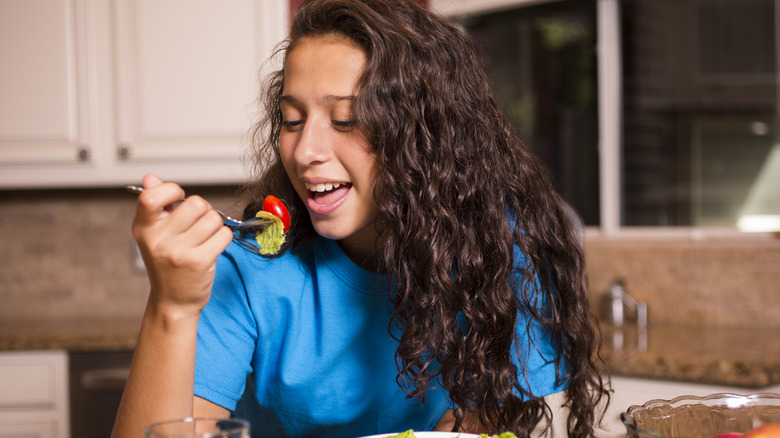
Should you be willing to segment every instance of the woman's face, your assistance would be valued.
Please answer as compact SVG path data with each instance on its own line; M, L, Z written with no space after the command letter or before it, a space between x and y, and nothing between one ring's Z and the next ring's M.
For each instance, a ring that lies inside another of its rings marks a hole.
M367 262L374 250L374 226L377 209L373 194L378 168L370 147L355 126L353 108L357 82L367 60L364 52L344 39L333 37L304 38L288 53L284 70L284 83L280 106L283 122L280 137L280 153L286 171L296 191L307 207L314 228L321 236L339 241L345 252L359 264Z

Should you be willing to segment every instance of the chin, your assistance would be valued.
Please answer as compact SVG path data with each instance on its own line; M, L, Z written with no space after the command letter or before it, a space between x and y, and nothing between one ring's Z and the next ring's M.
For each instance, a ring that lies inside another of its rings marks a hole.
M349 236L349 235L342 230L336 229L333 227L325 226L321 224L319 225L315 222L313 222L313 226L317 234L321 237L332 240L341 240Z

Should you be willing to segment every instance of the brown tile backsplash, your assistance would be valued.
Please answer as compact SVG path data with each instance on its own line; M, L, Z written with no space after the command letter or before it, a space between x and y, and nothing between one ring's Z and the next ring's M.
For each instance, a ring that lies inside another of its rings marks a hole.
M635 299L647 301L649 325L677 324L699 326L754 327L772 329L780 329L780 238L734 237L711 237L706 239L645 237L612 239L590 238L585 241L586 260L593 306L601 306L611 283L617 279L624 279L626 292Z
M134 272L131 263L132 238L130 228L136 198L121 188L41 191L0 191L0 319L4 321L50 319L139 317L142 313L148 290L146 274ZM766 239L726 237L704 239L608 238L588 236L584 242L594 308L599 309L610 283L616 279L625 279L626 291L635 298L648 302L649 324L684 324L702 326L751 327L780 328L780 239ZM235 212L232 187L197 187L186 191L203 195L218 208Z
M118 318L141 316L149 290L146 275L133 270L131 260L134 243L130 228L135 208L135 195L118 188L39 191L0 191L0 295L0 320L66 319L81 318ZM188 192L201 194L219 209L232 210L233 202L226 187L214 188L191 188Z

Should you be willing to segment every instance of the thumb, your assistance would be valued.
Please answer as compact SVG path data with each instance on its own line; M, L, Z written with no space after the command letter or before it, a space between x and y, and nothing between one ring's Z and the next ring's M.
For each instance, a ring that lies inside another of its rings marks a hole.
M153 174L146 174L143 178L143 184L144 188L150 188L158 186L164 183L163 182L157 175Z
M175 202L184 200L185 194L183 189L175 183L166 183L155 174L146 174L143 178L143 185L146 190L139 197L138 206L150 211L151 212L160 212L165 211L169 213L173 211ZM153 191L155 195L151 195Z

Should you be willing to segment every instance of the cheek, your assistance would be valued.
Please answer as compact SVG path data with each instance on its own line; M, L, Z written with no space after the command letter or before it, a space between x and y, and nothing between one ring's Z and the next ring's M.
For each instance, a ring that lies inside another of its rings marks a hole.
M290 178L294 180L295 171L294 146L294 142L290 141L290 138L286 139L283 134L280 139L279 147L279 151L282 162Z
M279 151L282 163L287 175L296 191L300 196L305 198L305 189L302 182L297 178L297 168L295 158L294 159L295 147L294 142L284 140L283 136L280 141Z
M379 174L379 166L376 160L372 157L366 157L366 158L361 165L364 170L364 178L367 184L373 189L375 186L377 178Z
M379 165L374 152L371 146L359 137L354 137L350 146L350 161L353 169L358 169L359 177L364 183L373 186L376 179L379 173Z

